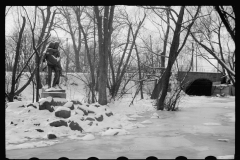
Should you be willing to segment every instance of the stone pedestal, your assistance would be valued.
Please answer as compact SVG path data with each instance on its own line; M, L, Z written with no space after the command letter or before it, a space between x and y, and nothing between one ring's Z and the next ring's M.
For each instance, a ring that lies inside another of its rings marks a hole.
M65 98L66 100L66 91L62 89L46 89L42 88L41 98L45 98L49 96L53 97L54 98Z

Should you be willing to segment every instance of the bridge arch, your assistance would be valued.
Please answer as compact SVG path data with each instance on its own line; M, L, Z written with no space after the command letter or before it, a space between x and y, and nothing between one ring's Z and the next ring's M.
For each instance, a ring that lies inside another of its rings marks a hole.
M188 84L185 88L185 93L189 95L193 95L202 96L202 95L207 96L211 96L212 84L213 83L210 79L203 77L205 78L198 78L194 79L189 83Z

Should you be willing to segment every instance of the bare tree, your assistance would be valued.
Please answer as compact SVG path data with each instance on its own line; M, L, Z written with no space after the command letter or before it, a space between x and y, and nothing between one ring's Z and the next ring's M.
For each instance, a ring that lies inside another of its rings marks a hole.
M26 19L23 15L23 20L22 27L21 27L17 41L16 51L15 53L15 57L12 73L11 89L9 93L6 93L5 91L5 96L8 98L9 102L12 102L15 95L18 95L29 85L33 78L37 70L37 66L30 74L30 76L29 78L25 84L19 88L16 86L22 75L24 70L27 68L25 67L29 67L29 63L33 56L36 52L36 50L40 48L46 41L49 37L49 36L44 39L39 45L35 47L36 49L27 59L25 63L23 65L21 69L19 67L19 61L21 53L21 49L22 45L20 44L24 41L22 39L26 23ZM16 71L19 70L18 72Z
M158 103L157 109L159 110L163 110L164 106L164 101L167 94L169 82L169 79L171 75L171 70L174 63L177 57L181 51L185 44L190 33L190 30L194 22L197 17L200 7L197 7L197 10L193 18L184 22L183 21L185 6L181 6L179 14L178 15L175 10L174 12L177 16L177 22L171 14L170 12L170 14L176 26L174 32L169 54L168 64L165 71L164 72L156 87L158 87L158 93L154 93L157 95L156 97L158 97L159 93L161 95ZM187 32L180 47L179 48L180 40L180 33L186 29ZM188 26L186 27L183 26L183 23L185 23L188 22ZM173 10L174 9L167 8L160 8L163 9L170 9L172 12Z
M113 56L110 51L109 54L109 60L111 72L112 81L110 85L109 83L109 90L112 98L115 98L123 81L122 81L125 74L129 65L129 64L133 49L134 49L136 39L139 31L146 17L146 16L145 12L144 15L142 19L138 23L134 24L131 23L128 17L129 15L126 13L122 15L127 22L124 24L127 24L128 30L127 34L127 38L126 42L123 43L116 46L119 47L124 46L124 49L121 57L119 63L115 64L115 65L117 69L114 68L113 61ZM135 33L133 30L133 26L135 25L136 27ZM132 34L132 41L130 41L131 36ZM130 46L130 47L127 46L131 45ZM127 58L126 56L127 54Z
M112 32L112 25L114 13L114 10L115 6L111 6L109 11L109 6L104 6L104 17L102 18L100 11L98 6L94 6L94 12L97 20L98 34L99 54L99 66L98 64L99 70L99 79L98 86L99 96L98 100L99 104L104 105L108 104L107 103L107 96L106 89L107 85L108 69L108 53L110 49L110 40ZM102 24L102 19L103 19L103 23Z
M52 14L51 15L51 6L47 6L47 7L48 8L44 9L40 7L35 7L34 14L34 20L33 25L28 15L27 11L24 6L23 8L27 16L28 20L30 24L32 35L33 48L36 54L35 55L35 59L36 71L35 75L36 83L36 101L40 100L39 99L39 89L42 87L40 79L40 70L41 60L43 56L43 53L45 49L47 44L45 42L42 47L36 48L36 46L40 46L40 45L43 41L45 36L45 39L50 36L50 32L53 25L53 21L56 13L56 9L54 10ZM40 29L40 34L38 38L37 43L35 38L36 30L35 32L37 17L37 10L41 10L42 26ZM46 16L44 11L45 11L46 10L47 13ZM52 15L52 18L51 16Z
M63 7L58 7L58 9L63 17L65 18L67 23L68 29L65 29L62 25L58 24L57 23L57 27L61 29L70 34L73 44L74 51L75 57L76 72L80 72L81 70L80 61L79 56L80 58L80 54L82 42L81 30L79 25L81 16L83 12L83 6L81 9L78 5L78 7L61 6ZM75 15L77 22L77 27L73 27L76 26L74 21L73 20ZM70 9L74 10L73 11L72 13ZM76 35L76 30L78 34ZM74 15L74 16L72 15L73 13ZM74 9L77 8L79 9Z
M198 26L199 27L195 29L196 31L191 33L192 38L206 51L215 58L222 67L227 73L230 78L231 82L232 80L233 85L235 85L235 72L233 66L234 66L235 56L235 49L234 51L230 51L228 44L228 42L224 42L222 37L224 36L222 31L221 30L225 28L222 25L223 22L225 25L226 29L234 42L235 42L234 35L234 30L236 29L230 29L233 28L227 25L231 22L227 21L227 22L222 21L222 18L220 19L217 17L214 21L211 14L207 17L202 17L198 20L201 22ZM221 12L224 12L225 16L231 16L232 14L222 10ZM216 37L217 35L217 41L214 41L214 37ZM219 7L215 7L215 8L218 12ZM227 45L228 51L225 49ZM231 18L235 21L234 17ZM231 61L227 60L231 58Z
M235 41L235 9L236 11L235 6L231 6L230 8L231 8L230 12L228 9L227 11L227 7L221 6L216 6L214 7L217 12L219 15L227 30L231 36L234 42L235 42ZM232 22L233 20L234 24L231 25L231 20Z

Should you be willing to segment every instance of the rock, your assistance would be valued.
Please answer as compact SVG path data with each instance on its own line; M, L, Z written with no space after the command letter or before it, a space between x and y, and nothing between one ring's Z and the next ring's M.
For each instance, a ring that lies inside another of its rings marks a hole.
M53 99L52 105L55 106L62 106L66 104L68 102L67 99L63 98L53 98Z
M84 114L85 113L81 110L75 110L76 114L79 115L83 116Z
M99 107L101 106L99 105L95 104L97 105L93 105L98 108Z
M47 98L40 101L39 102L39 110L49 110L51 112L55 111L54 110L54 108L52 106L53 98L51 97L47 97Z
M92 126L93 122L91 121L91 122L87 124L90 126Z
M47 135L48 139L54 139L58 137L54 134L50 133L48 134Z
M88 112L88 114L92 114L91 113L95 114L95 112L89 109Z
M222 92L221 97L225 97L225 93L223 93Z
M55 127L66 126L67 127L68 126L66 121L62 120L56 120L58 121L54 121L50 123L49 124L49 125Z
M80 125L76 122L72 121L73 122L70 122L69 126L71 129L72 130L77 130L81 132L84 130L79 126Z
M72 110L74 110L74 106L73 102L68 102L62 106L65 107L66 107Z
M97 115L95 118L96 120L100 122L103 121L103 115L99 114L101 115Z
M45 132L41 129L35 129L39 132Z
M56 111L55 110L55 115L56 117L65 118L69 118L71 116L71 112L69 108L63 107L58 107Z
M28 107L32 107L37 109L36 103L31 103L26 106ZM39 106L38 102L37 103Z
M78 106L77 109L81 110L82 112L83 110L84 115L88 116L86 115L88 115L88 111Z
M90 109L89 108L84 106L80 106L78 105L77 109L82 110L84 113L84 115L89 115L87 114L91 113L95 114L95 112Z
M113 115L113 113L111 111L106 113L105 112L106 116L108 116L109 117Z
M72 101L74 105L78 104L81 105L83 104L78 100L71 100L71 103Z
M84 120L94 121L96 120L90 117L88 117Z

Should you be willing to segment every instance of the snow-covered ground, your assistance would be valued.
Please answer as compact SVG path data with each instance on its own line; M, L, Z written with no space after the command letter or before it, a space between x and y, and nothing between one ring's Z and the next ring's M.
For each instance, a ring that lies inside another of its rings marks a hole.
M44 158L58 158L62 157L75 158L86 158L94 156L100 158L116 158L120 156L124 156L130 158L146 158L149 156L154 156L160 158L174 158L178 156L183 155L189 158L205 158L206 156L213 155L220 159L228 157L231 158L235 153L235 97L223 97L187 96L183 98L179 106L180 110L175 112L161 111L156 111L153 105L153 101L149 99L147 95L144 95L145 99L141 100L138 96L131 107L129 105L136 89L129 90L130 93L118 100L112 101L107 106L101 106L96 103L89 105L84 102L85 98L85 94L83 82L74 77L70 77L65 87L67 94L67 102L76 99L83 104L74 104L74 109L70 110L68 106L62 107L56 105L53 107L55 111L51 112L48 110L39 110L39 104L35 104L36 108L32 107L25 107L31 102L32 90L31 85L22 93L23 101L9 103L6 109L6 129L5 133L6 137L6 152L7 158L29 158L33 157ZM55 112L62 109L71 112L70 118L61 118L56 116ZM51 126L50 124L60 120L65 121L67 125L56 127ZM83 130L82 132L78 130L72 130L70 126L72 122L77 123ZM58 138L52 139L48 138L48 134L53 134ZM58 102L63 100L55 98L54 101ZM84 111L88 111L88 115L84 115ZM70 85L74 83L78 85Z

